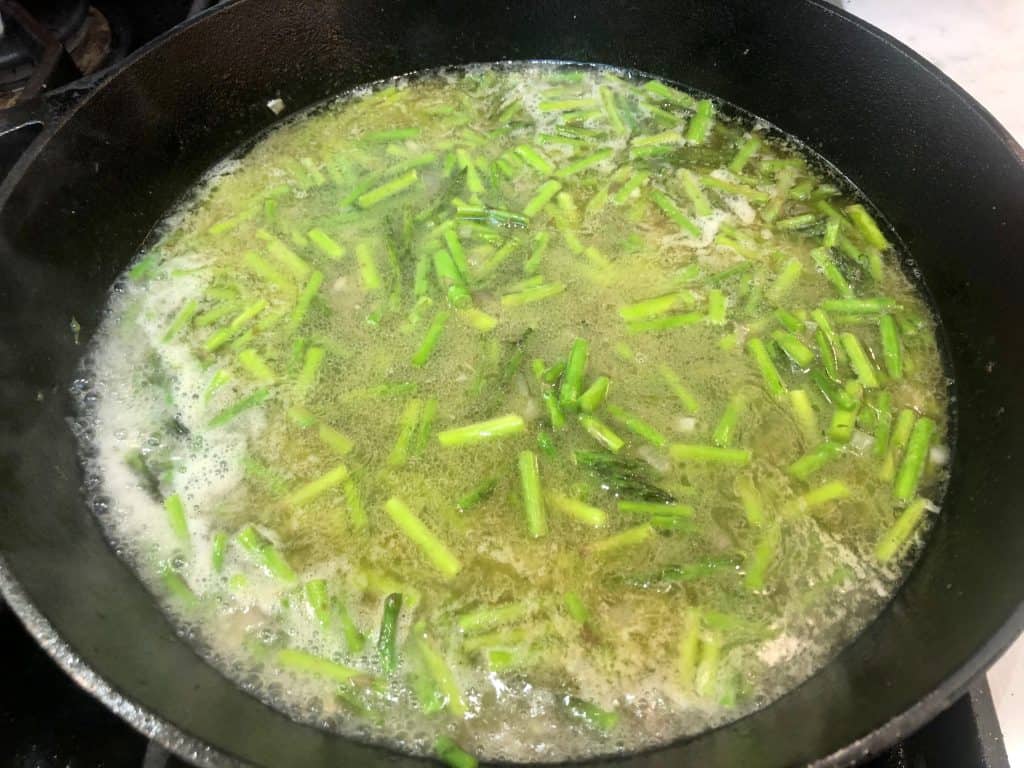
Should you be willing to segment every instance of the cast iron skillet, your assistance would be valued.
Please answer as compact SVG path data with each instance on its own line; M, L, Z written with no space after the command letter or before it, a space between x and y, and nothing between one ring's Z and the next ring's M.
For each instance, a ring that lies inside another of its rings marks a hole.
M822 671L767 709L693 739L611 762L636 766L843 765L867 757L932 718L1009 644L1024 623L1024 486L1017 457L1024 455L1024 349L1016 333L1024 322L1024 165L1021 150L979 105L922 60L886 36L817 0L786 2L667 0L467 2L245 0L198 19L141 51L67 114L50 124L0 188L0 578L5 597L44 646L75 679L144 733L202 765L414 765L421 762L289 721L227 682L176 636L149 595L106 543L83 501L74 439L66 423L78 358L100 320L109 287L161 215L216 161L276 119L264 103L280 95L292 111L357 84L429 66L504 59L559 58L634 67L707 90L770 120L834 161L881 209L916 260L945 325L959 424L954 469L944 508L924 554L891 605ZM68 327L72 315L82 324L81 346L75 344Z

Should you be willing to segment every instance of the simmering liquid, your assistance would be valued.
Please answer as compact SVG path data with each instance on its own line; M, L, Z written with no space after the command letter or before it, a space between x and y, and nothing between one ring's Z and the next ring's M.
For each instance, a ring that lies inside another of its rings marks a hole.
M855 191L794 142L716 102L632 73L551 64L454 69L355 93L278 127L204 181L118 283L83 381L83 454L101 489L96 505L110 535L182 629L225 675L295 718L463 765L471 758L549 761L636 750L709 728L764 705L812 673L875 614L898 582L926 513L935 510L946 464L946 386L929 309L899 268L896 253Z

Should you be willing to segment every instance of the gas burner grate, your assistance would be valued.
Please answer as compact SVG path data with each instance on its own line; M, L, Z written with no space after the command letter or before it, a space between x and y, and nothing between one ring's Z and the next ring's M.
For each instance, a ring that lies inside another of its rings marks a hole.
M4 109L107 68L164 31L215 4L218 0L96 0L0 0L0 109Z

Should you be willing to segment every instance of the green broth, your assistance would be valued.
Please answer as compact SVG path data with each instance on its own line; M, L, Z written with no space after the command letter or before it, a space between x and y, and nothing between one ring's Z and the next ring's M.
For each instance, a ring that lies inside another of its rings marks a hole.
M626 72L565 66L517 65L450 70L357 93L279 126L204 182L127 274L94 350L86 450L105 496L107 528L180 623L224 672L296 718L428 753L442 735L479 757L547 761L641 749L733 719L772 700L809 675L876 613L903 573L907 554L943 484L948 400L931 314L857 194L802 148L721 105Z

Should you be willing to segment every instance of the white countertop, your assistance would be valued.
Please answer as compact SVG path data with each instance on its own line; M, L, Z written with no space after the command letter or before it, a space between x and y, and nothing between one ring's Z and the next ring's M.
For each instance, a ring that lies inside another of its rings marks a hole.
M905 43L936 65L987 108L1020 143L1024 145L1024 0L845 0L843 7ZM1014 768L1024 768L1024 640L1024 636L989 670L988 677L1010 764Z

